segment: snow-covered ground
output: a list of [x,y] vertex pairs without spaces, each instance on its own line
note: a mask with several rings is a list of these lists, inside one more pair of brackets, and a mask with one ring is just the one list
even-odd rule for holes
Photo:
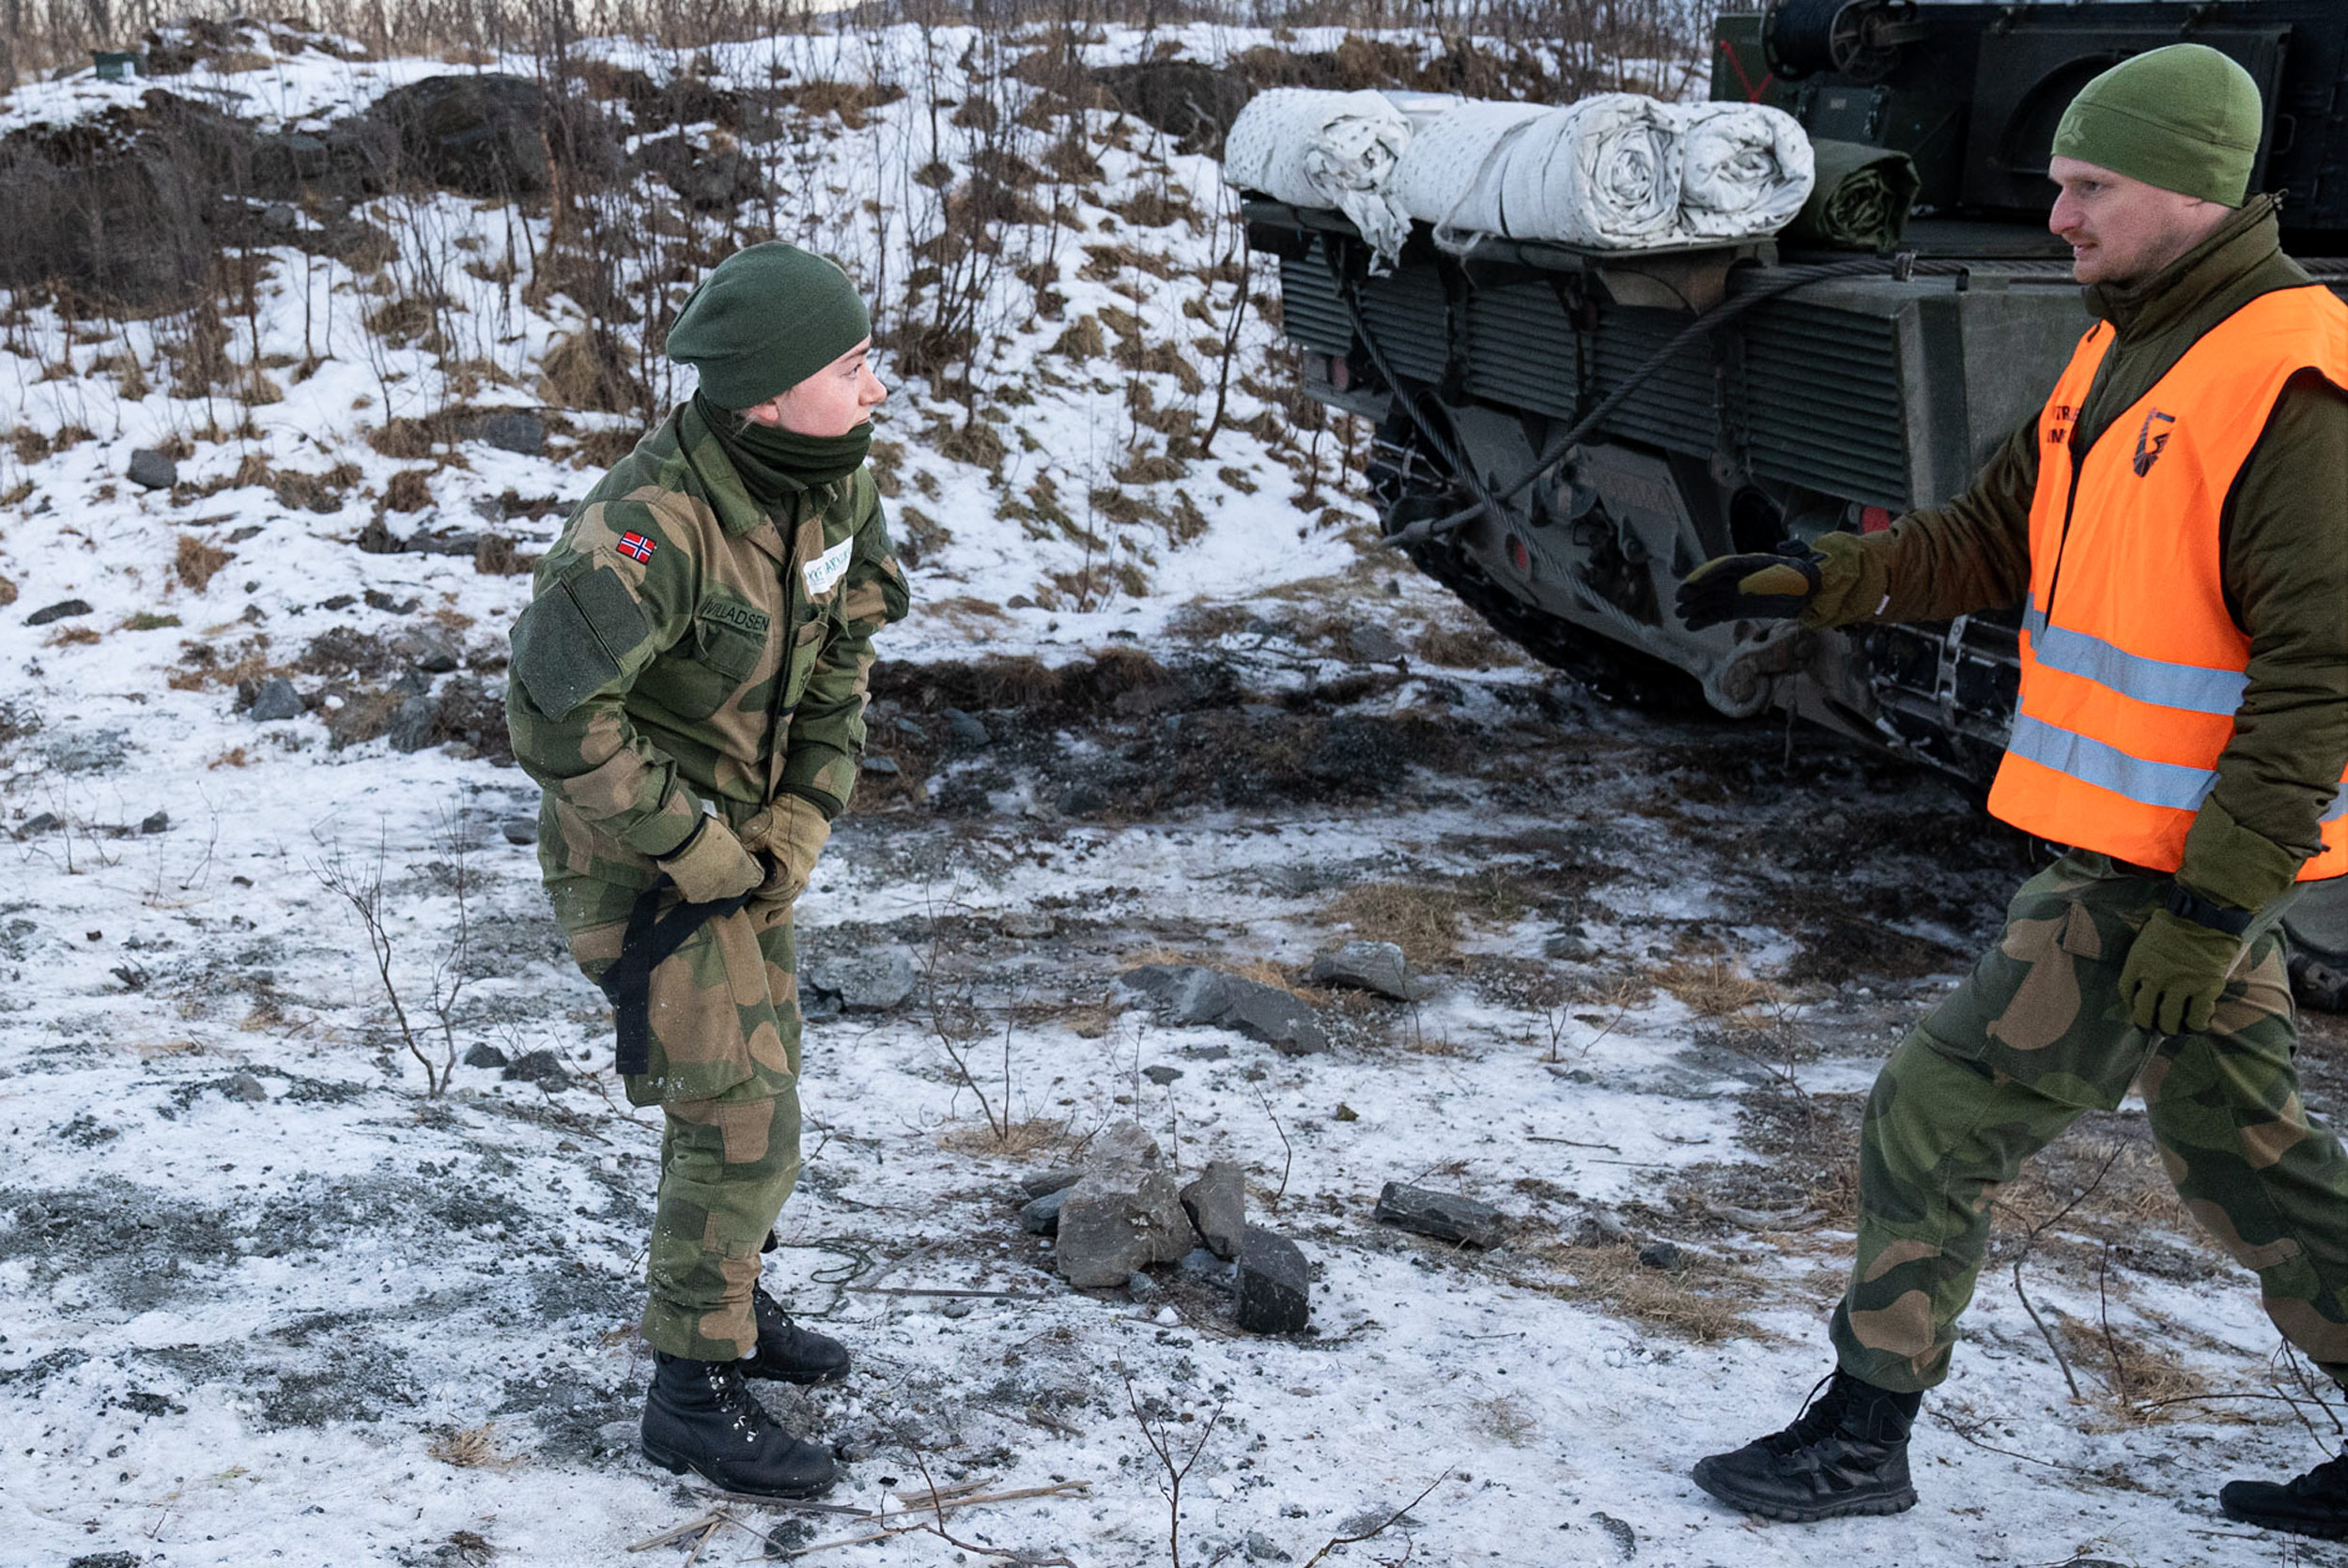
[[[896,948],[923,976],[904,1005],[810,1022],[805,1174],[767,1280],[859,1359],[844,1386],[766,1397],[848,1461],[833,1508],[876,1510],[924,1481],[1062,1491],[948,1515],[946,1529],[813,1553],[809,1560],[1253,1561],[1358,1561],[1721,1564],[2348,1561],[2348,1552],[2231,1526],[2210,1496],[2229,1476],[2305,1468],[2334,1429],[2284,1369],[2250,1283],[2183,1223],[2134,1112],[2088,1118],[2016,1192],[1953,1379],[1918,1430],[1919,1509],[1894,1519],[1762,1529],[1698,1494],[1688,1463],[1785,1422],[1828,1364],[1822,1324],[1847,1253],[1852,1128],[1879,1054],[1964,965],[2025,865],[1957,790],[1815,735],[1613,707],[1519,658],[1370,544],[1344,432],[1289,428],[1273,329],[1251,315],[1213,454],[1190,452],[1214,393],[1117,343],[1194,347],[1229,317],[1227,204],[1213,165],[1096,108],[1050,313],[1005,282],[978,411],[908,384],[885,414],[900,509],[926,518],[914,619],[887,634],[866,783],[801,908],[803,969]],[[0,392],[16,431],[0,504],[0,1564],[683,1561],[698,1533],[627,1558],[625,1547],[707,1515],[713,1499],[646,1467],[631,1445],[648,1355],[633,1332],[658,1130],[616,1095],[604,1001],[567,963],[528,847],[505,836],[536,792],[464,718],[499,691],[502,638],[528,584],[454,555],[361,551],[362,528],[493,530],[533,550],[560,525],[497,497],[574,499],[594,477],[567,447],[386,458],[366,433],[455,400],[448,354],[361,345],[367,276],[285,250],[237,357],[273,377],[274,403],[175,393],[169,317],[71,334],[47,307],[16,300]],[[1018,1222],[1019,1183],[1123,1118],[1147,1126],[1185,1176],[1218,1157],[1247,1167],[1252,1218],[1300,1242],[1316,1267],[1310,1334],[1242,1335],[1212,1274],[1165,1268],[1143,1291],[1073,1292]],[[912,89],[859,132],[808,128],[826,180],[887,179],[972,41],[904,32],[749,45],[708,63],[718,81],[879,74]],[[1292,985],[1322,1010],[1335,1049],[1297,1057],[1224,1029],[1171,1026],[1113,986],[1125,968],[1182,958]],[[451,335],[480,346],[471,407],[543,407],[526,374],[579,317],[487,269],[448,272]],[[439,66],[303,53],[244,71],[245,114],[312,125]],[[1504,1246],[1455,1251],[1372,1222],[1392,1179],[1475,1195],[1509,1217]],[[1308,987],[1311,956],[1352,935],[1399,939],[1431,988],[1416,1005]],[[746,1508],[699,1552],[710,1563],[868,1533],[849,1514]],[[395,235],[504,245],[510,209],[446,195],[384,198],[368,215]],[[490,1046],[533,1076],[458,1064],[443,1094],[403,1042],[362,926],[335,884],[375,894],[408,1026],[432,1063]],[[886,287],[904,236],[841,203],[814,231]],[[454,738],[409,752],[362,735],[419,697]],[[21,92],[6,123],[88,112],[98,87],[68,82]],[[2310,1103],[2335,1098],[2339,1026],[2310,1020]],[[237,690],[280,673],[311,707],[256,722]],[[179,489],[133,486],[129,453],[178,438]],[[1173,187],[1191,215],[1146,225],[1109,211]],[[2015,1290],[2016,1263],[2079,1382],[2078,1401]],[[1167,265],[1165,278],[1078,254],[1109,237]],[[281,479],[342,465],[318,510],[291,503]],[[380,511],[395,475],[424,467],[425,510]],[[945,438],[1000,412],[998,458]],[[1086,316],[1113,323],[1092,357],[1055,345]],[[1195,59],[1265,40],[1173,33]],[[1187,1466],[1176,1521],[1153,1436]],[[1084,507],[1104,488],[1150,503],[1123,519]],[[601,52],[660,76],[674,62],[615,43]],[[2093,1188],[2025,1254],[2019,1235]]]

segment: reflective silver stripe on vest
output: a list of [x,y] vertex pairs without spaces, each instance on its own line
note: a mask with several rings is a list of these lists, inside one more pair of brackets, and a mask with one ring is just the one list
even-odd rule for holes
[[2121,695],[2146,703],[2204,714],[2231,715],[2238,711],[2248,682],[2242,672],[2154,659],[2130,653],[2101,638],[2049,623],[2044,611],[2033,602],[2025,607],[2023,620],[2036,661],[2051,669],[2094,682]]
[[2189,811],[2196,810],[2218,779],[2216,771],[2140,759],[2109,745],[2062,729],[2017,713],[2007,750],[2049,769],[2148,806]]
[[2344,784],[2322,817],[2319,822],[2327,823],[2348,818],[2348,782]]

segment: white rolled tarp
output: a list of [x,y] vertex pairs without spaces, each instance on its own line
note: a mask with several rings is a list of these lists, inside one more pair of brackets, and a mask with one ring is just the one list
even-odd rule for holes
[[1382,93],[1288,88],[1260,92],[1244,106],[1227,135],[1223,161],[1228,182],[1299,207],[1335,208],[1350,220],[1382,258],[1392,261],[1408,235],[1409,218],[1389,200],[1390,177],[1412,138],[1411,119]]
[[1464,230],[1607,249],[1628,249],[1671,242],[1680,201],[1681,143],[1674,108],[1639,94],[1598,94],[1561,107],[1483,101],[1464,103],[1422,131],[1403,155],[1393,179],[1398,202],[1410,216],[1434,226],[1440,242],[1458,245]]
[[1698,238],[1739,238],[1778,231],[1800,212],[1815,185],[1814,152],[1805,131],[1790,115],[1764,104],[1707,103],[1681,108],[1683,145],[1679,228]]
[[1531,123],[1555,112],[1551,106],[1494,100],[1462,101],[1421,126],[1398,162],[1390,186],[1393,202],[1405,214],[1434,226],[1440,243],[1458,231],[1505,233],[1499,181],[1492,177],[1516,135]]

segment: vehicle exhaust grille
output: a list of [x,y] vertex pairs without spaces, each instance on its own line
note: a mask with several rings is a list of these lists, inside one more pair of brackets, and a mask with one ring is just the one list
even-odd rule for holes
[[[1605,422],[1607,431],[1683,453],[1709,457],[1718,444],[1718,414],[1712,350],[1700,341],[1682,349],[1636,390]],[[1691,318],[1679,313],[1638,308],[1616,308],[1605,314],[1591,342],[1596,384],[1592,399],[1602,398],[1666,347]]]
[[1353,344],[1350,320],[1329,265],[1325,240],[1317,236],[1311,239],[1307,254],[1300,258],[1282,258],[1280,262],[1282,327],[1287,337],[1308,349],[1336,357],[1349,353]]
[[1431,384],[1443,378],[1449,356],[1449,314],[1441,280],[1434,270],[1423,268],[1367,280],[1359,286],[1362,310],[1366,322],[1397,374]]
[[1898,511],[1908,507],[1911,490],[1895,317],[1831,309],[1797,300],[1777,300],[1753,311],[1744,339],[1742,403],[1748,459],[1754,475],[1822,490]]
[[1579,340],[1553,289],[1547,283],[1533,282],[1480,288],[1467,296],[1465,388],[1474,396],[1569,421],[1579,410],[1583,376]]

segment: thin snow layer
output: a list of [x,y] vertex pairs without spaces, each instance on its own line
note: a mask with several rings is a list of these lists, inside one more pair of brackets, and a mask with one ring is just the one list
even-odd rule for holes
[[[941,767],[984,805],[950,817],[882,792],[843,821],[799,918],[810,960],[902,948],[923,974],[908,1006],[810,1023],[804,1173],[766,1276],[795,1311],[853,1345],[858,1371],[837,1389],[762,1391],[785,1420],[850,1455],[832,1504],[873,1508],[922,1483],[1086,1488],[949,1517],[963,1541],[1094,1565],[1228,1560],[1302,1562],[1333,1538],[1383,1531],[1328,1559],[1441,1563],[2238,1562],[2275,1548],[2218,1517],[2209,1494],[2228,1474],[2293,1472],[2320,1455],[2278,1404],[2235,1403],[2253,1424],[2119,1425],[2091,1364],[2075,1405],[2001,1263],[1985,1275],[1954,1378],[1918,1432],[1919,1509],[1895,1519],[1759,1530],[1696,1493],[1687,1465],[1786,1422],[1829,1361],[1822,1328],[1849,1237],[1792,1212],[1722,1221],[1707,1193],[1830,1187],[1847,1151],[1783,1156],[1761,1134],[1786,1117],[1847,1113],[1882,1052],[1979,943],[2015,870],[1987,853],[1891,835],[1821,866],[1794,840],[1852,822],[1970,820],[1954,791],[1831,745],[1617,711],[1496,652],[1398,674],[1333,653],[1319,621],[1460,638],[1458,607],[1363,545],[1359,495],[1236,433],[1217,459],[1248,482],[1193,481],[1202,532],[1150,542],[1146,593],[1007,608],[1085,552],[1000,509],[1052,464],[1074,495],[1126,450],[1124,372],[1080,366],[1027,381],[1057,329],[1006,324],[996,370],[1039,390],[1004,482],[935,452],[927,418],[967,412],[901,390],[905,490],[952,534],[914,576],[923,612],[886,635],[887,658],[945,672],[1001,654],[1069,667],[1120,652],[1231,670],[1260,721],[1421,722],[1461,743],[1445,767],[1409,759],[1335,798],[1081,812],[1061,792],[1137,737],[1048,732]],[[106,344],[12,339],[0,393],[17,428],[97,434],[8,470],[32,486],[0,512],[0,566],[20,594],[0,617],[0,1052],[1,1563],[603,1563],[711,1506],[632,1450],[648,1354],[634,1333],[659,1127],[618,1097],[604,1001],[569,963],[529,849],[500,830],[535,809],[528,779],[458,749],[330,748],[317,715],[255,724],[180,644],[287,659],[330,627],[394,635],[430,618],[487,679],[528,585],[440,555],[363,554],[351,542],[394,470],[360,433],[443,394],[422,354],[361,354],[350,276],[286,252],[253,328],[263,356],[322,357],[241,435],[197,439],[181,473],[199,489],[259,453],[280,472],[359,469],[338,511],[301,511],[256,481],[178,505],[123,481],[130,449],[208,423],[186,397],[124,394],[98,359],[156,353],[157,323],[122,324]],[[1122,1117],[1147,1125],[1186,1176],[1213,1157],[1246,1167],[1252,1217],[1296,1239],[1315,1264],[1311,1335],[1240,1335],[1212,1281],[1166,1268],[1141,1292],[1073,1293],[1015,1221],[1019,1179]],[[1230,1031],[1167,1024],[1113,987],[1132,963],[1189,959],[1298,978],[1348,890],[1390,882],[1448,888],[1471,913],[1416,1005],[1321,995],[1336,1048],[1294,1058]],[[2152,1340],[2217,1391],[2265,1389],[2273,1338],[2247,1281],[2189,1237],[2146,1222],[2162,1271],[2030,1265],[2039,1312]],[[1657,975],[1779,976],[1813,946],[1793,899],[1910,888],[1894,933],[1946,956],[1863,984],[1786,984],[1743,1035]],[[500,493],[574,500],[590,474],[473,444],[400,528],[470,525]],[[1511,1217],[1507,1245],[1486,1254],[1404,1237],[1369,1218],[1390,1179],[1469,1192]],[[538,1084],[460,1064],[441,1095],[405,1046],[365,931],[333,884],[378,891],[392,987],[423,1052],[551,1053],[560,1073]],[[314,59],[249,89],[286,123],[333,114],[428,65]],[[518,377],[571,323],[451,276],[450,320]],[[1722,1325],[1695,1339],[1605,1268],[1662,1239]],[[396,211],[395,232],[502,236],[508,215],[442,197]],[[1111,192],[1168,177],[1218,200],[1211,163],[1112,152]],[[912,1565],[968,1560],[964,1547],[920,1532],[811,1558]],[[741,1510],[791,1545],[864,1533],[852,1517]],[[778,50],[912,49],[905,34],[744,46],[748,79]],[[20,94],[8,123],[88,111],[82,82]],[[182,534],[232,552],[202,590],[172,575]],[[1065,319],[1133,299],[1071,277]],[[1196,280],[1167,284],[1147,311],[1229,300]],[[1151,1433],[1186,1465],[1175,1522]],[[27,613],[73,596],[92,611],[36,628]],[[762,1548],[735,1530],[700,1560],[738,1561]],[[1209,264],[1212,232],[1151,239]],[[498,523],[534,548],[560,516]],[[1259,325],[1245,366],[1283,375]],[[1002,917],[1043,913],[1051,934],[1011,935]]]

